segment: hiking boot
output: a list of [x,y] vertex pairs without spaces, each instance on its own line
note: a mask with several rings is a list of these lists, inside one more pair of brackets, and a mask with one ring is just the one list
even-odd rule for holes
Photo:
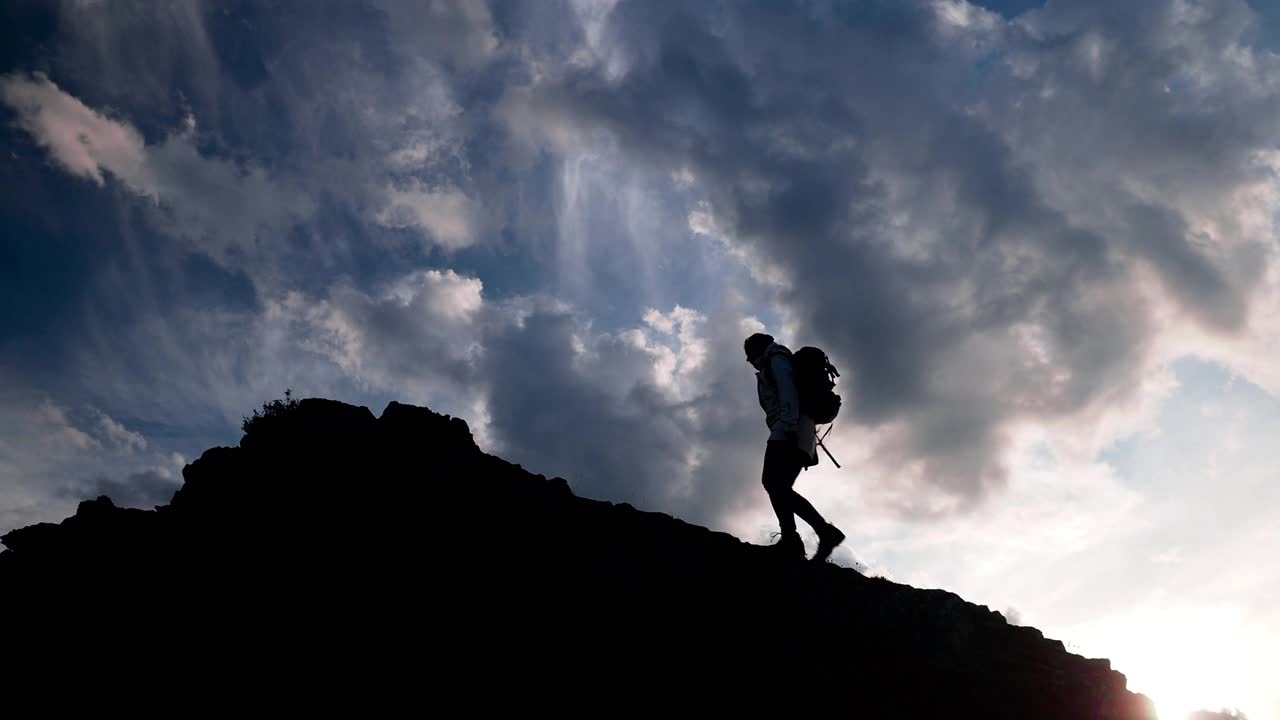
[[825,562],[829,557],[834,549],[844,541],[846,537],[843,532],[828,522],[826,526],[818,531],[819,543],[813,559],[814,562]]
[[796,531],[779,533],[780,539],[774,544],[769,546],[772,553],[777,557],[787,560],[804,560],[806,554],[803,542]]

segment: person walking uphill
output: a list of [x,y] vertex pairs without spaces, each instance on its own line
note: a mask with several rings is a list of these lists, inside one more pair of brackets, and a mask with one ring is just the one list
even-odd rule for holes
[[794,484],[802,468],[816,465],[818,440],[814,419],[801,412],[800,396],[793,369],[792,352],[768,334],[756,333],[744,340],[744,349],[748,362],[756,369],[758,397],[770,432],[763,464],[762,481],[780,524],[781,540],[772,547],[786,559],[804,560],[805,548],[796,528],[795,516],[799,517],[812,527],[820,542],[812,561],[823,562],[846,537],[839,529],[826,521],[811,503],[794,490]]

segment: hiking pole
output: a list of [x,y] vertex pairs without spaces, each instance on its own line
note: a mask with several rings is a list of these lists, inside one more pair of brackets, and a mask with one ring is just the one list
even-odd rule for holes
[[819,437],[816,436],[816,440],[817,444],[831,460],[837,468],[842,468],[838,462],[830,452],[823,442],[823,440],[830,432],[834,424],[828,426],[827,430]]

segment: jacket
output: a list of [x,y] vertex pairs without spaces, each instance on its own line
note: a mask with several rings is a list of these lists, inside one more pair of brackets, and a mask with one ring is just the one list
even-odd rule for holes
[[766,424],[770,431],[769,441],[794,441],[797,448],[807,456],[806,466],[816,465],[818,461],[815,424],[813,420],[799,413],[799,394],[794,381],[790,350],[784,346],[775,342],[765,352],[765,369],[757,368],[757,387],[759,402],[766,415]]

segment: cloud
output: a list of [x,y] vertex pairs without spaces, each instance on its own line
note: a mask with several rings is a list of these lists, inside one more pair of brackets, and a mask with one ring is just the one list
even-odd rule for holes
[[262,170],[201,154],[195,145],[195,120],[189,115],[184,126],[157,144],[146,144],[141,134],[129,123],[104,116],[62,90],[45,75],[37,73],[30,76],[11,74],[0,77],[0,98],[17,113],[17,125],[30,134],[66,171],[101,185],[109,173],[133,193],[152,202],[161,212],[163,225],[172,232],[188,238],[216,259],[225,260],[228,252],[252,250],[263,231],[280,231],[311,212],[311,202],[279,186]]
[[129,505],[143,505],[153,500],[164,501],[176,486],[173,459],[146,453],[147,440],[101,412],[90,408],[78,409],[62,405],[41,392],[24,388],[18,380],[0,371],[0,533],[39,521],[56,521],[73,511],[78,500],[106,493]]
[[[67,77],[72,89],[59,88],[42,75],[12,74],[9,81],[40,97],[42,117],[63,106],[76,106],[63,123],[71,140],[57,144],[62,153],[79,152],[74,134],[94,139],[94,148],[125,146],[135,164],[76,156],[75,172],[117,176],[132,191],[166,207],[171,232],[205,242],[206,251],[225,264],[253,273],[256,284],[281,286],[280,270],[291,247],[287,234],[319,213],[327,222],[306,227],[315,258],[333,267],[363,254],[365,241],[395,242],[361,229],[354,240],[334,226],[337,219],[420,232],[430,246],[453,250],[472,245],[504,219],[506,201],[495,175],[509,172],[505,156],[488,163],[488,143],[469,143],[486,132],[484,95],[510,71],[487,3],[443,0],[415,3],[380,0],[335,7],[301,17],[264,7],[227,11],[196,0],[183,0],[158,9],[143,3],[76,5],[65,1],[59,9],[56,49],[33,66],[52,65],[51,77]],[[455,86],[470,98],[466,113],[455,97]],[[102,112],[102,107],[123,108],[125,112]]]
[[[956,509],[969,508],[1007,483],[1014,427],[1024,422],[1050,422],[1094,415],[1096,407],[1127,402],[1169,356],[1157,354],[1158,341],[1174,330],[1164,319],[1227,334],[1242,332],[1269,262],[1267,234],[1231,223],[1235,192],[1275,180],[1242,161],[1275,142],[1277,93],[1267,71],[1277,60],[1239,42],[1250,13],[1244,3],[1204,3],[1187,16],[1171,1],[1128,6],[1119,15],[1091,2],[1052,7],[1010,23],[963,3],[905,3],[794,12],[778,4],[737,5],[714,13],[710,7],[623,1],[613,8],[602,32],[613,45],[610,60],[567,64],[508,94],[505,112],[514,132],[563,149],[588,145],[603,132],[638,162],[688,176],[707,204],[700,228],[713,227],[781,284],[777,297],[796,334],[823,345],[845,369],[846,414],[867,426],[880,427],[878,455],[926,505],[947,494]],[[770,63],[757,62],[759,47],[771,47]]]
[[450,382],[466,382],[469,374],[469,365],[479,339],[482,283],[474,278],[467,278],[450,271],[429,270],[409,274],[395,280],[373,295],[346,284],[337,284],[328,291],[328,298],[319,301],[294,293],[275,303],[269,311],[301,323],[306,333],[302,345],[333,361],[353,378],[382,387],[398,387],[422,396],[446,388]]
[[489,429],[505,455],[541,471],[565,476],[579,493],[665,511],[690,520],[724,527],[741,510],[763,506],[765,496],[758,483],[764,433],[754,391],[754,377],[741,360],[733,304],[728,302],[715,316],[706,317],[683,308],[646,313],[649,326],[616,332],[593,332],[576,313],[551,307],[536,308],[517,322],[497,322],[486,332],[480,375],[487,386]]
[[469,69],[489,61],[500,44],[494,32],[493,18],[487,3],[464,0],[429,0],[425,2],[401,2],[397,0],[378,0],[374,3],[385,13],[393,32],[402,37],[404,42],[417,44],[436,56]]
[[33,136],[40,145],[48,150],[53,159],[70,173],[103,184],[103,171],[110,172],[129,184],[134,191],[144,195],[153,195],[153,189],[144,177],[145,157],[142,136],[131,127],[103,116],[62,91],[43,74],[37,73],[29,77],[13,74],[0,77],[0,98],[18,114],[17,125]]
[[387,191],[388,205],[377,216],[378,223],[395,228],[416,227],[426,232],[429,238],[443,247],[454,249],[466,247],[475,241],[475,226],[479,215],[477,207],[465,195],[453,189],[431,190],[419,187],[408,190],[391,189]]
[[101,411],[97,411],[97,424],[100,432],[110,441],[118,447],[136,451],[145,450],[147,446],[146,439],[139,433],[129,430],[125,426]]
[[1005,609],[1002,614],[1006,620],[1007,623],[1011,625],[1022,625],[1022,613],[1015,608],[1011,606]]

